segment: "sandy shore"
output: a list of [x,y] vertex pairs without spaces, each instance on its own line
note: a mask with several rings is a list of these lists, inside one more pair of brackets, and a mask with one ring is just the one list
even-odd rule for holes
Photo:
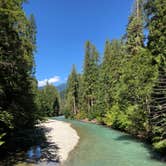
[[64,122],[56,120],[48,120],[47,122],[43,123],[42,122],[42,126],[49,129],[49,132],[47,132],[47,135],[46,135],[49,142],[55,143],[58,147],[58,154],[60,162],[61,163],[66,160],[70,151],[72,151],[77,144],[79,140],[79,137],[77,133],[71,126],[69,123]]

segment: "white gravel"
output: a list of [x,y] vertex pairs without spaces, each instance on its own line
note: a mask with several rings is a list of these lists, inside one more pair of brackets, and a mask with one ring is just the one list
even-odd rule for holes
[[77,144],[79,140],[79,137],[77,133],[71,126],[69,123],[64,122],[56,120],[49,120],[46,122],[41,124],[45,127],[51,129],[47,134],[46,136],[47,136],[48,141],[54,143],[59,147],[58,151],[58,155],[61,163],[67,159],[70,152],[71,151],[72,151]]

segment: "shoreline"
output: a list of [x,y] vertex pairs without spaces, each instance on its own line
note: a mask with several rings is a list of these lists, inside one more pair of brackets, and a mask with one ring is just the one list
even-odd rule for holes
[[131,133],[127,132],[124,130],[117,129],[113,128],[110,126],[108,126],[104,124],[97,121],[97,119],[88,120],[88,118],[83,119],[77,120],[84,123],[88,123],[98,125],[114,130],[121,132],[130,136],[136,139],[137,139],[143,143],[150,145],[153,150],[154,153],[159,155],[156,156],[154,155],[151,156],[157,160],[161,161],[162,162],[166,163],[166,155],[164,155],[158,151],[154,150],[152,146],[153,145],[148,142],[147,141],[145,138],[141,137],[138,135],[132,135]]
[[41,124],[41,126],[49,130],[50,131],[46,133],[46,137],[48,140],[50,142],[58,147],[57,154],[59,158],[59,162],[60,164],[67,160],[69,154],[75,147],[78,143],[80,138],[75,130],[72,128],[70,123],[68,123],[56,120],[47,120],[47,121]]

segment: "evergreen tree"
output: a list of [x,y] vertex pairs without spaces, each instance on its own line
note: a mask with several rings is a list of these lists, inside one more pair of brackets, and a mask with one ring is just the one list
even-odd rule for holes
[[86,112],[89,116],[93,116],[94,113],[95,115],[94,108],[96,101],[96,95],[98,83],[98,73],[99,75],[98,69],[99,65],[98,62],[99,56],[97,51],[95,47],[88,41],[86,44],[85,56],[84,65],[84,69],[82,79],[82,86],[83,90],[82,95],[82,110]]
[[133,55],[134,55],[138,52],[139,48],[144,46],[144,42],[143,27],[143,1],[141,0],[136,0],[135,3],[134,9],[130,17],[129,18],[129,22],[127,27],[126,40],[126,47],[128,54]]
[[148,37],[148,47],[149,49],[155,57],[158,57],[164,60],[165,60],[166,54],[166,49],[165,45],[166,41],[166,30],[165,26],[166,22],[165,18],[166,12],[166,1],[164,0],[147,0],[147,2],[145,4],[145,9],[147,17],[147,27],[149,32]]
[[165,29],[166,22],[165,18],[166,12],[166,1],[164,0],[147,0],[145,4],[145,9],[147,16],[148,20],[147,21],[147,27],[149,31],[148,38],[148,45],[147,43],[148,48],[154,56],[155,62],[158,66],[158,78],[154,87],[153,92],[151,97],[150,110],[150,118],[152,130],[152,135],[155,148],[163,152],[164,154],[166,151],[166,115],[165,109],[166,101],[166,95],[165,90],[166,86],[165,82],[166,76],[166,45],[165,47],[166,39],[166,27]]
[[99,72],[99,85],[97,91],[98,89],[97,104],[97,111],[101,113],[101,116],[104,116],[105,113],[109,106],[108,106],[110,102],[109,103],[109,98],[108,94],[109,95],[108,91],[110,90],[110,71],[111,55],[111,45],[109,41],[106,41],[104,55],[102,64],[100,65]]
[[104,116],[106,112],[107,111],[108,111],[112,104],[113,100],[113,96],[112,92],[115,85],[119,80],[120,74],[120,69],[122,65],[123,60],[122,53],[123,53],[122,49],[122,45],[121,41],[115,40],[114,40],[110,42],[108,41],[106,41],[105,50],[104,54],[103,61],[100,67],[99,87],[98,100],[97,102],[98,108],[96,109],[100,110],[102,116]]
[[43,116],[58,116],[60,111],[60,97],[58,92],[56,88],[54,88],[56,87],[47,83],[47,85],[40,90],[38,90],[38,104],[40,112],[40,115]]
[[72,116],[77,114],[78,112],[79,96],[79,82],[78,75],[76,71],[75,65],[73,65],[71,73],[69,76],[67,84],[67,88],[66,92],[67,90],[66,105],[66,116]]
[[12,131],[17,131],[23,128],[31,128],[36,122],[36,113],[35,94],[37,86],[36,81],[33,74],[34,60],[34,55],[33,55],[35,48],[35,40],[32,40],[32,35],[34,38],[36,34],[36,30],[32,23],[26,16],[22,8],[23,0],[0,0],[0,23],[1,27],[0,36],[0,82],[0,128],[0,133],[6,133],[7,138]]

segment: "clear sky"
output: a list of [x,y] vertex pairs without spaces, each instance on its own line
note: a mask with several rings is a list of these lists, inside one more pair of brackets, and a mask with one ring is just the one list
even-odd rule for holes
[[51,83],[57,85],[66,81],[67,77],[71,70],[72,64],[76,64],[78,72],[82,71],[84,55],[84,49],[85,43],[88,39],[96,46],[101,56],[103,55],[104,46],[106,39],[111,39],[120,38],[125,32],[126,26],[128,21],[128,17],[131,12],[133,0],[29,0],[29,3],[24,5],[24,8],[27,14],[33,13],[35,17],[37,26],[37,51],[35,59],[36,61],[36,78],[40,81],[40,85],[44,85],[47,79]]

